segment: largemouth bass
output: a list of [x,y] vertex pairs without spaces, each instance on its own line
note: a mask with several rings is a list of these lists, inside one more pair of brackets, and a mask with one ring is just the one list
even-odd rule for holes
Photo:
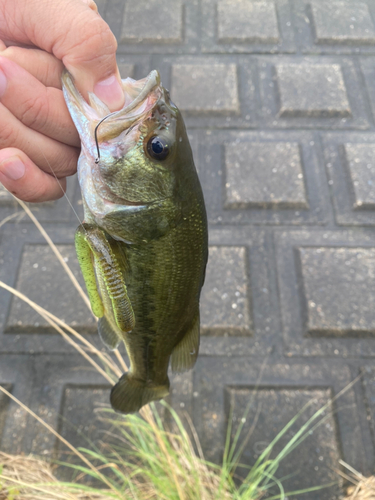
[[76,231],[75,241],[77,253],[94,315],[98,318],[98,331],[103,342],[110,349],[116,349],[123,339],[130,361],[130,368],[112,389],[110,398],[113,409],[125,413],[137,412],[145,403],[165,397],[169,392],[168,368],[170,360],[172,371],[179,372],[192,368],[197,358],[199,346],[199,300],[204,278],[208,252],[206,212],[201,188],[195,168],[190,146],[181,114],[170,99],[168,91],[162,87],[158,71],[152,71],[147,78],[137,81],[129,78],[122,80],[125,98],[124,108],[111,114],[106,105],[93,94],[89,94],[89,105],[77,90],[69,73],[63,73],[63,91],[68,108],[80,136],[82,147],[78,165],[78,174],[84,206],[84,222]]

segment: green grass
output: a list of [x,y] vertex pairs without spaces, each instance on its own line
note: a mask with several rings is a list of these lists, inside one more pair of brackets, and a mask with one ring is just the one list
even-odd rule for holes
[[[24,479],[17,468],[18,475],[23,484],[10,473],[11,468],[7,460],[0,458],[4,465],[0,475],[3,491],[17,492],[13,499],[40,498],[57,499],[84,498],[88,500],[100,499],[137,500],[155,499],[166,500],[257,500],[264,498],[269,489],[277,487],[279,491],[277,495],[267,496],[269,500],[283,499],[309,491],[320,490],[321,486],[298,491],[285,493],[281,483],[275,477],[280,462],[288,456],[299,443],[309,435],[314,422],[319,421],[321,409],[304,424],[284,449],[272,461],[269,457],[273,447],[289,429],[303,415],[304,409],[279,433],[249,470],[246,479],[238,486],[234,479],[243,446],[239,447],[236,439],[230,440],[231,429],[229,425],[222,466],[207,461],[195,451],[192,441],[176,412],[165,403],[161,403],[172,418],[174,431],[168,430],[153,403],[140,415],[119,416],[108,410],[102,415],[111,428],[110,439],[99,449],[95,447],[91,449],[80,448],[77,452],[85,457],[85,463],[78,465],[58,462],[76,473],[76,482],[60,482],[52,475],[51,466],[38,460],[35,464],[35,475],[31,475],[31,458],[26,458],[29,478]],[[95,481],[95,487],[87,485],[87,478]],[[238,428],[235,437],[241,435]],[[44,476],[50,474],[48,482]]]

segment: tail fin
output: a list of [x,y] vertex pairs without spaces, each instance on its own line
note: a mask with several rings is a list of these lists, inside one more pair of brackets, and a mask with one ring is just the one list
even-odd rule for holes
[[125,373],[111,390],[110,400],[112,407],[114,410],[125,414],[137,412],[141,407],[150,402],[156,400],[160,400],[169,394],[169,379],[167,378],[165,385],[155,385],[153,386],[135,378],[130,373]]

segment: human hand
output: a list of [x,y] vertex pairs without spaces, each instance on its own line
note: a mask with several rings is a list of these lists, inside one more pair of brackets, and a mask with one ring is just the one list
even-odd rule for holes
[[108,26],[98,14],[95,4],[90,0],[0,0],[0,182],[17,197],[25,201],[39,202],[56,199],[62,196],[66,186],[66,177],[75,173],[80,143],[78,135],[65,104],[61,88],[61,75],[64,65],[75,78],[76,85],[84,97],[92,91],[107,104],[111,111],[121,108],[124,99],[115,58],[117,43]]

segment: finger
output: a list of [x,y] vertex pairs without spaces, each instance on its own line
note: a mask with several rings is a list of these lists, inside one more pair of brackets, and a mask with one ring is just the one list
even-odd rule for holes
[[47,173],[54,173],[59,177],[65,177],[75,173],[79,153],[79,149],[63,144],[60,142],[45,136],[29,128],[23,124],[4,106],[0,103],[0,149],[12,147],[17,148],[24,152],[35,164]]
[[11,39],[24,44],[32,44],[55,55],[58,59],[62,60],[64,64],[74,76],[77,86],[83,95],[87,98],[87,91],[93,92],[106,102],[110,109],[119,109],[123,104],[124,98],[115,56],[117,45],[116,39],[105,21],[92,9],[82,1],[74,0],[56,0],[52,2],[48,0],[2,0],[2,10],[7,14],[0,17],[0,38]]
[[80,143],[79,137],[65,103],[62,91],[55,88],[46,87],[35,78],[22,68],[12,61],[0,56],[0,99],[2,104],[17,118],[25,125],[47,136],[69,145],[79,147]]
[[0,151],[0,181],[4,186],[7,189],[18,198],[24,201],[35,202],[40,202],[58,199],[63,196],[66,189],[66,179],[58,180],[54,177],[42,171],[20,150],[13,148],[8,148]]
[[24,48],[14,46],[8,47],[3,50],[0,42],[1,56],[13,61],[23,68],[46,86],[61,89],[61,75],[64,67],[61,61],[52,55],[44,51],[38,49]]

